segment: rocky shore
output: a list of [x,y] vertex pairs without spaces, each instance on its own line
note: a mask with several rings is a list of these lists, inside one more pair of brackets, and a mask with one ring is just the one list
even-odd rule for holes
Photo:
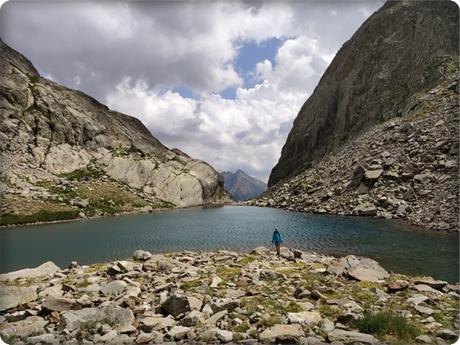
[[451,344],[459,337],[459,285],[426,277],[411,277],[389,272],[373,260],[351,255],[339,258],[283,248],[281,257],[266,248],[260,247],[247,254],[227,251],[209,252],[183,252],[153,255],[143,250],[136,251],[131,259],[87,266],[72,262],[67,269],[61,269],[50,261],[36,268],[21,270],[0,275],[0,337],[9,344],[188,344],[229,343],[242,344],[271,343],[314,344]]

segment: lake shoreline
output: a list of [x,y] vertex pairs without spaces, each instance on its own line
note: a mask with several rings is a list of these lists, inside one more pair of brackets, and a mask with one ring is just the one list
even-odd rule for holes
[[[19,227],[32,227],[39,225],[54,224],[74,222],[115,217],[119,217],[133,215],[138,215],[154,213],[158,213],[177,210],[196,209],[204,209],[217,208],[226,206],[243,207],[247,207],[268,208],[265,206],[255,205],[242,202],[223,202],[225,203],[206,204],[180,207],[152,209],[148,211],[135,210],[131,211],[121,212],[109,215],[100,215],[74,218],[68,219],[33,222],[32,223],[16,224],[0,225],[0,232],[3,230],[12,230]],[[459,232],[454,232],[442,230],[434,230],[414,223],[407,219],[389,218],[374,216],[365,216],[346,214],[338,214],[330,212],[324,213],[300,212],[278,207],[267,207],[270,208],[277,209],[295,213],[317,216],[326,216],[350,218],[358,218],[383,220],[397,224],[400,224],[408,228],[408,231],[417,231],[442,234],[454,234]]]
[[178,210],[198,208],[204,208],[202,209],[229,206],[240,206],[233,203],[217,203],[213,204],[207,204],[187,206],[182,207],[162,208],[153,208],[147,211],[138,210],[134,210],[130,211],[120,212],[108,215],[99,215],[74,218],[59,220],[54,220],[34,222],[20,224],[16,224],[0,225],[0,230],[5,229],[10,230],[19,227],[32,227],[38,225],[54,224],[74,222],[96,219],[115,217],[119,217],[131,215],[137,215],[146,214],[169,211]]
[[[0,292],[7,293],[9,297],[0,299],[0,334],[4,340],[34,341],[40,339],[75,345],[84,340],[90,343],[160,343],[173,341],[185,344],[206,343],[221,343],[252,344],[288,341],[298,344],[304,343],[361,342],[368,344],[380,344],[397,340],[409,342],[429,339],[438,343],[452,339],[458,332],[456,316],[460,286],[424,276],[413,276],[391,273],[374,260],[354,256],[336,257],[282,247],[281,255],[277,257],[272,249],[258,247],[246,253],[231,251],[184,251],[155,254],[140,250],[133,252],[132,258],[84,266],[74,262],[66,269],[61,269],[49,261],[37,268],[0,275]],[[411,332],[397,334],[366,331],[359,320],[384,311],[406,325]],[[26,310],[24,317],[13,316]]]

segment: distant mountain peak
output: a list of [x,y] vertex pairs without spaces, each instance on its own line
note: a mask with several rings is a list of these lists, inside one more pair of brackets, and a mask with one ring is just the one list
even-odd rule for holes
[[221,172],[224,177],[224,188],[231,194],[233,199],[237,201],[242,201],[252,199],[257,197],[261,195],[267,189],[267,185],[263,182],[249,175],[241,169],[239,169],[234,173],[227,171]]

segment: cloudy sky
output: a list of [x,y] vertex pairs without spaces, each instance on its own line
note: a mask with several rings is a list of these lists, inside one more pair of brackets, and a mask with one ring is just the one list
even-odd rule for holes
[[12,0],[3,5],[0,14],[0,36],[8,44],[30,59],[42,75],[74,89],[78,89],[94,97],[111,108],[140,118],[155,136],[169,147],[177,147],[194,157],[207,161],[219,171],[241,169],[254,176],[266,181],[272,168],[277,161],[293,121],[301,106],[313,91],[321,76],[339,48],[373,12],[382,5],[384,1],[310,1],[292,2],[258,1],[190,2],[154,1],[98,2],[16,1]]

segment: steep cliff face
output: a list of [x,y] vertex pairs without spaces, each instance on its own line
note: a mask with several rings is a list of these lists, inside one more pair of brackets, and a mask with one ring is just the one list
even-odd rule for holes
[[252,205],[278,207],[296,211],[333,214],[371,216],[402,219],[431,230],[458,232],[459,200],[458,162],[459,158],[459,144],[458,63],[459,59],[458,32],[459,15],[457,6],[451,1],[390,1],[370,17],[340,50],[325,73],[314,92],[301,109],[285,145],[280,159],[270,175],[269,189],[260,199],[247,202]]
[[311,166],[325,155],[372,126],[396,117],[404,116],[410,106],[409,100],[412,95],[434,88],[458,63],[458,9],[455,3],[448,1],[388,1],[384,6],[371,16],[339,51],[321,79],[314,92],[301,109],[284,146],[278,163],[272,170],[269,181],[270,186]]
[[267,189],[267,185],[263,182],[254,178],[255,177],[250,176],[241,170],[237,170],[235,173],[229,172],[222,172],[224,179],[224,188],[231,194],[233,199],[237,201],[242,201],[255,198],[261,195]]
[[26,210],[32,214],[39,213],[52,219],[52,213],[57,213],[59,217],[83,216],[154,208],[176,206],[181,207],[218,202],[224,196],[223,179],[208,163],[193,159],[177,149],[169,150],[156,139],[138,119],[111,110],[85,94],[66,88],[39,76],[38,72],[27,59],[0,41],[0,141],[1,155],[0,188],[2,192],[2,213],[3,223],[21,219],[17,214]]

